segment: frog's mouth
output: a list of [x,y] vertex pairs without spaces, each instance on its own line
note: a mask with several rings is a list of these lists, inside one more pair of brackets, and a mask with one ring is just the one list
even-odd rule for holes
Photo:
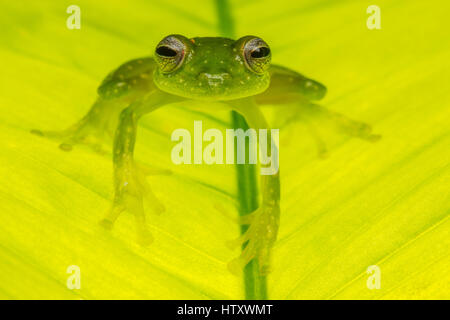
[[218,87],[224,84],[225,81],[231,79],[231,75],[228,73],[224,73],[212,74],[204,72],[199,74],[198,79],[200,82],[206,84],[211,87]]
[[191,75],[191,77],[184,78],[183,75],[178,79],[173,75],[168,75],[156,73],[154,77],[154,83],[158,89],[171,94],[191,99],[210,101],[221,101],[238,99],[261,93],[269,86],[270,80],[268,74],[261,75],[258,79],[248,77],[240,80],[236,84],[236,77],[224,70],[210,71],[205,70],[199,73]]

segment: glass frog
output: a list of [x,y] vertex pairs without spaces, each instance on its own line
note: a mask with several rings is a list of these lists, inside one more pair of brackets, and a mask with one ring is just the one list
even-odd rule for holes
[[[151,208],[156,212],[164,211],[164,207],[154,195],[144,176],[156,173],[138,164],[134,159],[133,154],[138,123],[141,117],[165,105],[190,100],[221,101],[225,107],[238,112],[245,118],[251,129],[269,129],[269,125],[260,109],[262,105],[277,106],[291,104],[298,114],[321,114],[331,119],[338,127],[351,135],[373,141],[379,138],[372,133],[369,125],[351,120],[311,102],[323,98],[326,92],[325,86],[294,71],[284,67],[271,64],[271,50],[265,41],[255,36],[245,36],[237,40],[218,37],[200,37],[190,38],[180,35],[169,35],[159,42],[153,56],[136,59],[123,64],[107,76],[98,88],[98,98],[88,113],[78,123],[61,132],[32,130],[37,134],[62,141],[59,148],[68,151],[77,143],[89,144],[96,149],[104,136],[113,137],[114,195],[111,208],[100,224],[110,230],[118,217],[125,210],[135,215],[139,242],[145,245],[152,240],[146,226],[143,201],[147,199]],[[258,209],[241,219],[241,223],[249,225],[248,231],[233,243],[246,245],[240,256],[228,263],[231,272],[238,272],[253,258],[257,259],[262,273],[268,272],[270,250],[276,239],[279,225],[280,211],[280,190],[279,173],[272,175],[262,175],[260,180],[261,200]]]

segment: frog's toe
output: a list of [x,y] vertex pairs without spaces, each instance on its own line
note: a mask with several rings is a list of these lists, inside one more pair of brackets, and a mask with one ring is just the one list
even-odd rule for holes
[[235,239],[226,241],[226,246],[230,249],[232,250],[235,249],[243,244],[249,240],[250,236],[251,235],[247,232],[245,232],[239,237]]
[[366,123],[354,120],[351,119],[339,113],[329,112],[330,117],[339,131],[350,136],[359,138],[367,141],[374,142],[378,141],[381,137],[381,135],[373,133],[372,126]]
[[65,142],[59,144],[59,149],[66,152],[72,151],[75,145],[79,144],[83,144],[99,155],[103,155],[107,154],[106,148],[105,147],[102,143],[98,142],[99,143],[83,141],[82,139],[81,139],[77,141],[72,139]]
[[167,175],[169,170],[153,168],[151,172],[149,171],[149,167],[145,167],[140,164],[135,164],[134,171],[134,178],[136,181],[136,185],[139,189],[139,193],[141,194],[143,199],[152,212],[158,215],[162,214],[166,210],[164,206],[154,193],[152,189],[146,179],[146,176],[153,175]]
[[345,119],[340,123],[340,127],[343,132],[351,136],[357,137],[365,140],[372,141],[378,137],[380,137],[378,135],[374,135],[372,132],[373,130],[371,126],[365,123],[351,120],[347,119]]
[[370,142],[375,142],[379,141],[382,137],[382,135],[378,134],[374,134],[372,131],[371,125],[370,127],[369,125],[370,131],[366,134],[362,138]]
[[238,276],[242,275],[243,271],[244,268],[247,263],[245,262],[239,257],[239,258],[234,259],[227,264],[227,268],[230,273],[236,276]]
[[114,222],[107,218],[103,218],[99,223],[100,226],[107,230],[112,230],[114,223]]
[[270,265],[269,256],[270,246],[265,246],[259,241],[255,239],[250,239],[242,252],[240,256],[230,261],[227,266],[228,270],[233,274],[238,276],[242,274],[243,270],[248,263],[254,259],[258,262],[259,273],[262,275],[267,275],[270,271]]
[[44,131],[37,129],[33,129],[29,131],[32,134],[52,140],[60,141],[63,140],[63,142],[59,144],[59,148],[64,151],[71,151],[73,147],[74,141],[75,143],[74,139],[70,139],[70,133],[66,131]]
[[95,152],[99,154],[106,154],[105,142],[105,135],[95,127],[86,124],[82,126],[75,126],[65,130],[57,131],[44,131],[36,129],[31,130],[30,132],[35,135],[46,138],[50,140],[55,141],[59,143],[59,148],[63,151],[71,151],[75,145],[86,145]]
[[240,225],[249,225],[255,215],[255,212],[241,216],[237,218],[226,209],[225,209],[223,205],[219,203],[215,203],[214,206],[215,209],[224,216],[235,222]]
[[71,130],[51,131],[46,131],[38,129],[33,129],[29,131],[32,134],[51,139],[63,139],[67,137],[71,134],[72,131]]
[[137,241],[139,245],[143,246],[147,246],[151,243],[153,242],[153,238],[150,232],[147,227],[146,223],[145,214],[142,202],[141,201],[137,202],[136,201],[136,206],[132,209],[135,215],[135,219],[137,232]]
[[59,147],[62,151],[66,151],[67,152],[72,150],[73,148],[72,144],[66,143],[61,143],[59,146]]
[[[114,201],[105,217],[99,222],[100,225],[107,230],[112,230],[113,227],[115,222],[119,216],[125,209],[124,205],[120,204],[119,201],[115,201]],[[116,200],[117,200],[118,196],[116,194]]]
[[31,131],[30,129],[30,133],[38,136],[42,136],[40,137],[44,136],[43,132],[40,130],[36,129],[32,129]]
[[147,182],[145,178],[147,176],[157,176],[161,175],[166,176],[170,175],[173,173],[171,170],[140,163],[135,163],[135,169],[137,177],[142,188],[144,199],[148,207],[156,214],[160,214],[166,211],[165,207],[156,196],[150,186]]
[[112,205],[109,211],[105,217],[98,223],[107,230],[112,230],[115,222],[119,216],[123,211],[126,211],[133,214],[135,218],[137,237],[137,243],[143,246],[149,245],[153,240],[152,234],[148,231],[146,223],[145,214],[143,206],[143,202],[141,197],[128,194],[121,194],[120,199],[116,199]]
[[233,274],[238,276],[242,274],[243,270],[248,263],[256,256],[255,244],[254,241],[249,241],[248,243],[242,252],[240,256],[230,261],[227,266],[229,271]]
[[142,198],[138,196],[139,197],[131,196],[125,197],[125,210],[135,215],[136,230],[137,232],[137,243],[143,246],[149,245],[153,240],[153,238],[147,227],[145,215]]
[[[249,225],[248,229],[240,236],[237,239],[226,241],[226,246],[233,250],[240,246],[244,245],[243,249],[239,257],[234,259],[228,263],[228,269],[232,274],[237,275],[241,274],[243,269],[252,259],[256,258],[258,262],[261,275],[267,273],[269,269],[269,255],[270,249],[275,241],[278,228],[278,224],[279,208],[277,204],[271,206],[266,204],[249,214],[239,217],[239,220],[235,219],[238,224],[243,225]],[[231,217],[231,214],[219,204],[215,204],[216,209],[227,217]]]

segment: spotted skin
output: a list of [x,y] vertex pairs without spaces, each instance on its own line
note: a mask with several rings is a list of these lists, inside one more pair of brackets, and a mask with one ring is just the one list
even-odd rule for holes
[[122,65],[117,69],[109,74],[102,82],[97,91],[100,97],[104,99],[116,99],[124,96],[133,91],[151,92],[154,88],[153,77],[153,73],[156,67],[156,61],[149,57],[132,60]]
[[[270,49],[264,41],[254,36],[246,36],[235,41],[227,38],[198,37],[189,39],[180,35],[169,35],[156,46],[154,57],[144,57],[127,62],[108,75],[98,88],[98,97],[91,109],[81,120],[67,130],[56,132],[33,130],[36,134],[61,141],[61,149],[68,151],[76,144],[89,144],[97,150],[98,144],[91,142],[107,136],[113,137],[114,195],[111,208],[101,224],[109,230],[123,211],[129,211],[135,215],[139,243],[146,245],[153,240],[145,225],[144,202],[156,213],[164,212],[164,206],[159,202],[145,178],[148,174],[157,174],[159,170],[149,170],[134,161],[134,148],[139,120],[145,115],[168,104],[189,100],[221,101],[225,106],[242,114],[252,128],[265,130],[269,127],[259,107],[268,104],[273,106],[290,105],[296,114],[321,113],[332,119],[339,127],[351,135],[370,140],[376,140],[378,136],[372,134],[370,126],[349,119],[310,102],[322,98],[327,90],[322,84],[284,67],[270,64]],[[277,237],[280,218],[280,171],[273,175],[263,175],[260,180],[261,202],[258,209],[241,219],[243,224],[250,224],[247,232],[234,242],[235,245],[247,244],[240,255],[229,263],[229,271],[239,273],[250,260],[257,258],[261,273],[267,273],[270,268],[270,251]]]

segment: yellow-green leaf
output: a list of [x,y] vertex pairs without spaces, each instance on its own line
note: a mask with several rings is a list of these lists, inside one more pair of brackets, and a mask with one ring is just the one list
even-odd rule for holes
[[[273,248],[272,271],[267,278],[267,296],[274,299],[415,299],[450,298],[450,220],[450,94],[449,90],[450,56],[449,27],[445,24],[450,6],[446,1],[377,1],[381,11],[381,30],[369,30],[366,25],[368,1],[209,1],[141,0],[119,1],[5,1],[0,12],[0,178],[0,299],[32,298],[92,299],[111,298],[193,299],[240,299],[245,297],[245,280],[227,272],[226,263],[240,253],[228,249],[224,242],[239,236],[239,226],[214,208],[218,202],[237,217],[236,202],[239,198],[234,165],[175,165],[170,161],[171,133],[176,128],[193,129],[193,120],[203,120],[204,128],[228,128],[232,125],[230,115],[213,104],[201,112],[182,107],[169,106],[144,119],[138,133],[136,156],[142,163],[174,171],[172,175],[148,178],[158,196],[168,209],[162,216],[147,215],[155,241],[147,248],[137,245],[133,216],[122,214],[111,233],[97,225],[109,207],[112,194],[112,164],[110,155],[101,156],[84,147],[76,147],[72,152],[62,152],[55,142],[30,134],[30,129],[63,129],[85,114],[96,97],[96,88],[107,73],[126,60],[150,54],[158,41],[167,34],[180,33],[189,36],[217,36],[228,27],[238,36],[253,34],[260,36],[271,46],[274,61],[323,82],[328,88],[328,96],[320,103],[330,109],[371,124],[384,138],[373,144],[327,131],[323,134],[329,144],[330,157],[318,160],[312,136],[300,122],[281,127],[281,222],[278,240]],[[71,3],[81,7],[81,30],[69,30],[66,26],[67,8]],[[67,268],[72,265],[80,266],[81,289],[70,290],[67,286]],[[367,267],[377,265],[381,272],[381,289],[367,288]],[[266,111],[271,124],[281,123],[282,114],[269,107]],[[219,2],[226,4],[227,14],[217,9]]]

